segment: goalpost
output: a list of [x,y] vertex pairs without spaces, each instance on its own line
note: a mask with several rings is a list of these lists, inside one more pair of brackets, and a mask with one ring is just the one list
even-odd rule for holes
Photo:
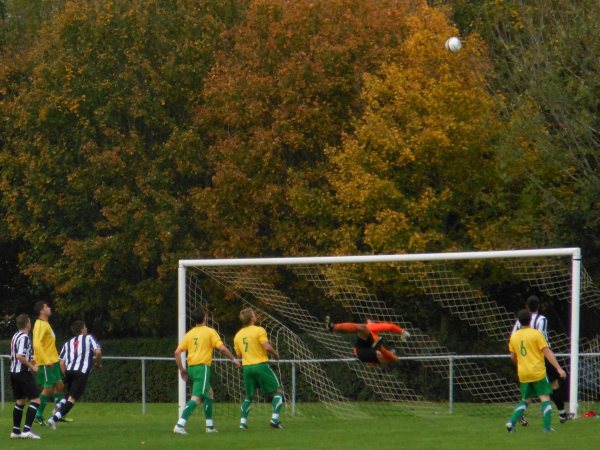
[[[312,350],[295,334],[298,329],[338,357],[349,356],[352,346],[347,339],[326,334],[320,320],[296,296],[304,289],[310,290],[312,296],[335,305],[363,318],[370,317],[377,321],[395,321],[411,331],[411,342],[405,344],[389,339],[407,354],[422,357],[431,356],[431,361],[422,363],[427,369],[443,375],[449,366],[435,356],[455,354],[416,326],[406,321],[389,305],[379,299],[370,286],[353,275],[369,272],[365,280],[379,277],[366,269],[374,265],[384,271],[388,281],[397,275],[400,283],[409,284],[422,295],[444,310],[491,338],[506,344],[516,314],[473,286],[463,273],[457,274],[448,264],[459,261],[471,263],[475,271],[488,260],[512,261],[502,268],[545,294],[563,296],[571,303],[570,336],[550,335],[550,346],[559,354],[561,344],[569,352],[570,392],[569,410],[576,415],[578,406],[581,264],[580,248],[560,248],[555,249],[489,251],[419,254],[267,258],[180,260],[178,272],[178,336],[180,340],[185,336],[189,312],[194,305],[206,306],[205,295],[192,277],[204,277],[212,280],[233,298],[238,300],[236,311],[243,306],[252,306],[269,325],[268,330],[272,337],[275,332],[294,358],[310,359],[314,357]],[[514,380],[507,382],[500,376],[471,362],[466,361],[456,366],[457,375],[453,381],[469,395],[483,402],[511,402],[518,393]],[[424,397],[396,375],[367,368],[362,364],[349,363],[348,368],[382,401],[416,405],[428,402]],[[344,400],[344,396],[318,364],[307,364],[305,375],[318,399],[333,411],[345,414],[353,411]],[[570,257],[570,267],[547,266],[543,258]],[[186,383],[179,378],[178,400],[180,413],[186,404]],[[295,283],[301,286],[292,292],[285,292],[286,285]],[[286,272],[263,274],[266,265],[270,270]],[[489,386],[495,386],[496,392],[489,392]]]

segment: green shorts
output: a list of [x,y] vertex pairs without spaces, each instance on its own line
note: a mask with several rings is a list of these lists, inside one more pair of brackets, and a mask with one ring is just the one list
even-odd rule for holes
[[251,399],[254,397],[258,386],[265,393],[271,393],[282,387],[276,375],[267,362],[256,364],[243,366],[243,373],[245,388],[246,398]]
[[522,400],[526,400],[529,398],[536,398],[542,395],[549,395],[553,392],[551,387],[547,376],[535,382],[528,382],[520,384],[521,388]]
[[57,362],[52,365],[51,367],[47,365],[40,365],[39,370],[37,376],[37,383],[45,388],[52,387],[56,385],[57,383],[62,382],[62,376],[59,363]]
[[187,369],[188,375],[192,383],[192,395],[201,398],[210,398],[210,392],[211,388],[210,383],[211,371],[211,367],[202,363],[197,365],[189,366]]

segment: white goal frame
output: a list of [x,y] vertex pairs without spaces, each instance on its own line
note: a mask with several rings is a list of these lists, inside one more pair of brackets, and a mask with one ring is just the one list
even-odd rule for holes
[[[259,266],[324,264],[371,263],[425,261],[494,259],[560,256],[571,256],[571,322],[570,343],[570,384],[569,388],[570,398],[569,409],[571,413],[577,414],[578,402],[580,312],[581,268],[581,248],[568,248],[488,251],[411,254],[339,256],[307,257],[250,258],[230,259],[191,259],[179,260],[178,277],[178,340],[182,340],[186,332],[186,268],[209,266]],[[186,383],[178,376],[178,406],[181,414],[186,403]]]

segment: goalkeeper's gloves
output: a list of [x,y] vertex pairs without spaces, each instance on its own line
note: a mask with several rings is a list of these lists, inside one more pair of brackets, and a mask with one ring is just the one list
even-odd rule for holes
[[405,329],[401,335],[401,339],[404,343],[405,342],[410,338],[410,333],[406,330]]

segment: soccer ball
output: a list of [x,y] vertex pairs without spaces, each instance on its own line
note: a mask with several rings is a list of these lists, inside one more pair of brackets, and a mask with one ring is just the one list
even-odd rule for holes
[[446,40],[445,44],[445,48],[450,51],[453,52],[457,52],[462,48],[462,44],[461,40],[457,37],[453,36]]

